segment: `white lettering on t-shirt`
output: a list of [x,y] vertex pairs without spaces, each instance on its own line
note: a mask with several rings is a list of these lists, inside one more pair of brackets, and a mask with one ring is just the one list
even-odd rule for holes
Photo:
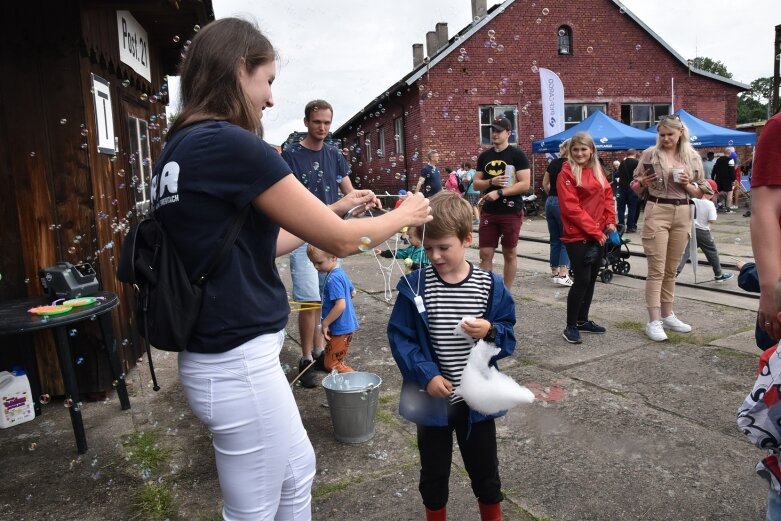
[[165,164],[159,177],[153,175],[151,186],[151,199],[154,207],[162,206],[169,203],[178,201],[178,178],[180,170],[179,164],[173,160]]

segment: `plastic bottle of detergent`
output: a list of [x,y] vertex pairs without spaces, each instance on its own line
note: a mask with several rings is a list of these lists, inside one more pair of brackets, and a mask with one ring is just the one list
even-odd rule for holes
[[21,368],[16,367],[10,372],[4,371],[0,372],[0,428],[6,428],[35,419],[34,404],[32,394],[28,379],[25,373]]

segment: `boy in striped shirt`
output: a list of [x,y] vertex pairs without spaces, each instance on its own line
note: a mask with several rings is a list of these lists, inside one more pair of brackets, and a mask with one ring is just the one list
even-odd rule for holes
[[[445,521],[454,432],[480,509],[481,520],[500,520],[502,496],[497,457],[495,418],[503,414],[487,416],[470,409],[466,403],[451,392],[460,385],[461,376],[472,348],[479,338],[494,343],[502,350],[491,362],[510,355],[515,349],[514,325],[516,320],[514,302],[499,276],[476,267],[464,257],[472,241],[472,211],[469,203],[455,193],[443,191],[430,199],[433,221],[415,230],[432,265],[401,278],[397,288],[399,292],[388,326],[388,334],[392,353],[403,377],[400,405],[400,415],[417,424],[417,437],[421,460],[420,489],[428,521]],[[453,332],[463,317],[477,317],[463,322],[464,337]]]

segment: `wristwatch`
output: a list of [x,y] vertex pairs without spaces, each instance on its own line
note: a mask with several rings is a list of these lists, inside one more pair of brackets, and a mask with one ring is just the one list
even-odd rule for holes
[[494,343],[496,339],[496,332],[495,328],[493,324],[491,324],[489,329],[487,333],[484,337],[483,340],[490,343]]
[[503,188],[502,190],[501,188],[497,190],[497,193],[499,197],[503,197],[504,195]]

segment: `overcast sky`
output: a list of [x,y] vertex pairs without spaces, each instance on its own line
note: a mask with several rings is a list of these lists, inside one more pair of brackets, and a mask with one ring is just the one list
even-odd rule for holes
[[[323,97],[335,106],[332,131],[412,69],[412,43],[425,43],[425,33],[434,29],[436,22],[447,22],[451,37],[471,21],[471,0],[265,0],[261,2],[246,0],[212,0],[216,18],[239,16],[253,18],[272,42],[281,57],[273,90],[275,107],[266,110],[263,120],[266,141],[276,144],[283,142],[291,131],[303,130],[303,106],[310,100]],[[778,0],[625,0],[623,4],[686,59],[702,55],[723,62],[736,80],[747,83],[759,77],[772,76],[774,26],[781,23],[781,5]],[[545,0],[515,0],[528,4],[531,10],[545,8]],[[488,0],[489,7],[500,2]]]

